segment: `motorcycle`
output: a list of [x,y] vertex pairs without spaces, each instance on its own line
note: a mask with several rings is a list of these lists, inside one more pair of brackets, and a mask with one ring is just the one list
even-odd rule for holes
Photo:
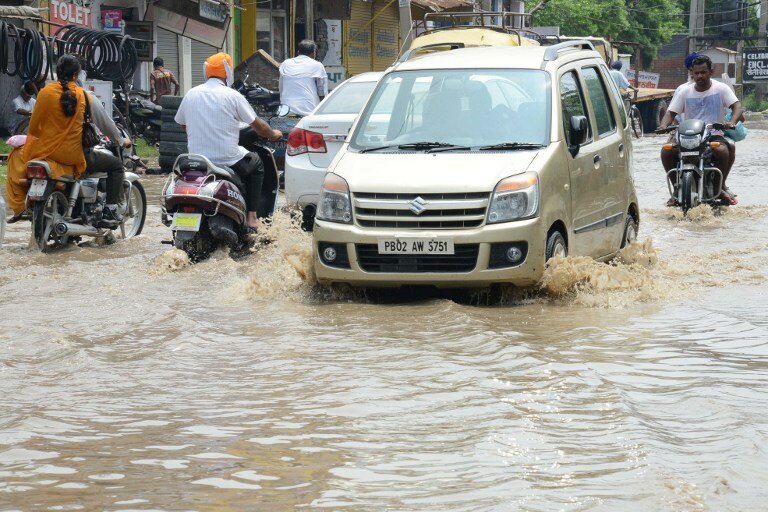
[[119,124],[128,127],[133,137],[143,137],[150,146],[159,143],[162,123],[162,107],[149,100],[149,93],[129,90],[128,97],[128,109],[126,109],[124,95],[121,90],[117,90],[114,95],[114,121]]
[[[101,222],[106,196],[106,183],[107,173],[87,172],[77,180],[67,176],[52,179],[49,164],[42,160],[34,160],[27,163],[26,174],[28,184],[27,203],[32,211],[32,225],[34,238],[41,252],[48,252],[56,248],[64,246],[71,241],[77,241],[85,235],[100,240],[106,240],[114,237],[113,230],[119,230],[122,240],[139,235],[142,231],[146,215],[146,195],[138,175],[126,171],[123,187],[125,209],[122,222],[114,228],[98,227]],[[103,139],[94,149],[108,150],[121,159],[122,153],[117,145]]]
[[[219,247],[227,247],[236,252],[246,249],[250,244],[247,234],[245,191],[243,184],[235,172],[228,167],[218,166],[202,155],[185,153],[178,156],[161,194],[161,221],[172,230],[173,240],[165,242],[186,252],[193,263],[204,260]],[[265,172],[258,212],[260,218],[272,217],[277,204],[279,176],[273,150],[267,147],[264,140],[249,127],[240,131],[240,145],[259,156],[263,161]]]
[[[701,120],[690,119],[682,122],[678,125],[655,131],[658,133],[668,133],[676,130],[675,140],[679,158],[677,166],[667,172],[667,183],[670,195],[685,212],[702,204],[708,204],[712,206],[728,205],[719,198],[722,192],[723,180],[722,172],[713,163],[713,149],[719,147],[721,142],[711,140],[713,130],[723,130],[724,126],[720,123],[706,124]],[[664,149],[672,149],[676,145],[668,144]]]

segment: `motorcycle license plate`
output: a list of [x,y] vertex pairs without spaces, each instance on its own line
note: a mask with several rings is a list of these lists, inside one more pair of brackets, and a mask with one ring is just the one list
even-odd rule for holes
[[454,243],[452,239],[448,238],[380,238],[378,241],[378,250],[379,254],[427,254],[450,255],[454,255]]
[[201,222],[202,214],[196,213],[197,214],[187,213],[175,213],[171,225],[171,229],[182,231],[191,231],[195,232],[199,231]]
[[37,200],[43,198],[47,184],[47,180],[37,179],[33,179],[27,194],[28,198]]
[[692,151],[688,152],[681,152],[680,155],[684,157],[687,156],[699,156],[699,152],[697,151]]

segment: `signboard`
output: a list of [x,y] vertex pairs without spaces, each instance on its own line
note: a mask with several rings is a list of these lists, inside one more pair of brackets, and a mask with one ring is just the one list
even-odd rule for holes
[[[639,81],[636,87],[643,88],[658,88],[660,74],[641,71],[639,75]],[[635,86],[635,70],[630,70],[626,71],[626,76],[631,85]]]
[[113,105],[112,101],[113,97],[113,83],[109,81],[93,80],[86,80],[84,86],[85,89],[93,93],[100,101],[109,115],[113,115]]
[[91,11],[92,0],[50,0],[49,11],[50,22],[63,25],[73,24],[89,28],[92,28],[92,9]]
[[743,65],[742,82],[747,83],[768,82],[768,47],[752,47],[744,49],[743,58]]
[[[160,3],[149,5],[145,14],[145,21],[154,21],[156,26],[200,42],[219,48],[224,46],[230,19],[228,15],[223,22],[208,20],[201,17],[196,10],[193,17],[188,12],[184,14],[161,7]],[[172,0],[158,0],[168,3]],[[188,3],[195,6],[194,2]]]
[[225,22],[229,13],[229,7],[214,0],[199,0],[199,15],[203,18],[222,23]]
[[123,14],[122,10],[116,9],[106,9],[101,11],[103,31],[122,33],[123,27]]
[[318,60],[326,66],[342,66],[342,24],[341,20],[331,20],[325,19],[316,21],[316,35],[318,47]]
[[[136,21],[125,21],[125,34],[135,38],[134,43],[139,61],[149,62],[153,61],[152,42],[154,38],[152,22]],[[140,39],[144,41],[136,40]]]
[[342,66],[325,66],[326,72],[328,76],[329,90],[332,90],[346,79],[346,69]]

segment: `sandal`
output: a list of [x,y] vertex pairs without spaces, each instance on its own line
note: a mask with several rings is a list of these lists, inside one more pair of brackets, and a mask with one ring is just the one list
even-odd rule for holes
[[680,206],[680,204],[677,200],[676,198],[672,197],[667,201],[666,206],[669,207],[676,207]]
[[738,204],[738,200],[737,200],[735,195],[731,193],[728,189],[723,189],[719,197],[720,200],[726,205],[732,206]]
[[13,224],[20,221],[25,220],[31,220],[31,214],[29,210],[27,209],[20,213],[20,214],[12,216],[11,218],[7,220],[7,224]]

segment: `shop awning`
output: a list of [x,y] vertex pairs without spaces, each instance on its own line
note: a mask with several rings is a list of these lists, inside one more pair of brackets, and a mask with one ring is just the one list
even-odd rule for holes
[[411,0],[411,3],[416,5],[426,10],[429,10],[434,12],[438,12],[449,9],[452,9],[460,7],[473,7],[474,2],[470,0]]

